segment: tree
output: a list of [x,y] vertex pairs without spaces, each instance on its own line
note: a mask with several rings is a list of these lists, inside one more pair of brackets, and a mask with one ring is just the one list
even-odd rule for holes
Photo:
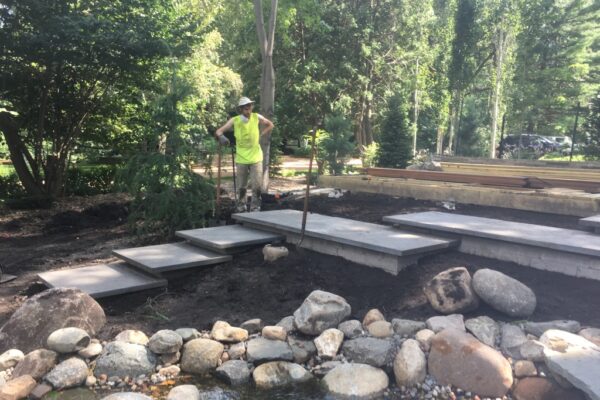
[[585,155],[587,159],[600,159],[600,90],[590,103],[589,110],[583,127],[588,139],[588,142],[585,148]]
[[[273,66],[273,53],[275,38],[275,32],[278,0],[271,0],[270,15],[269,19],[268,30],[265,32],[265,26],[263,12],[262,0],[254,0],[254,9],[258,39],[262,60],[262,68],[260,86],[260,108],[265,117],[272,120],[274,116],[275,92],[275,72]],[[260,142],[263,153],[263,174],[262,189],[266,194],[269,184],[269,170],[270,152],[271,136],[261,136]]]
[[0,127],[10,151],[10,156],[18,176],[29,194],[56,196],[62,194],[69,158],[75,146],[100,132],[105,135],[128,105],[141,101],[131,97],[131,93],[139,93],[138,89],[148,86],[158,61],[165,57],[187,53],[195,39],[197,22],[175,14],[170,1],[164,0],[125,1],[115,2],[107,0],[5,0],[0,8],[0,97],[5,101],[4,111],[0,111]]
[[350,123],[343,115],[335,114],[325,118],[325,131],[320,132],[317,139],[317,147],[318,157],[322,163],[326,165],[330,174],[337,175],[341,174],[346,160],[354,148],[354,144],[350,141],[353,134]]
[[409,124],[409,119],[406,105],[402,96],[397,94],[390,97],[387,104],[386,113],[381,126],[378,161],[378,167],[399,168],[405,168],[409,163],[412,158],[412,139]]

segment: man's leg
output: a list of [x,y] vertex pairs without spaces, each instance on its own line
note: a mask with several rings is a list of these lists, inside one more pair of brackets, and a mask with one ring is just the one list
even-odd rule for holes
[[262,189],[261,191],[262,183],[262,175],[263,173],[262,162],[261,162],[250,165],[250,183],[252,191],[252,198],[250,207],[250,211],[260,211],[261,203],[261,197]]
[[248,176],[250,171],[249,165],[236,163],[236,184],[237,188],[236,199],[236,212],[246,212],[246,196],[248,180]]

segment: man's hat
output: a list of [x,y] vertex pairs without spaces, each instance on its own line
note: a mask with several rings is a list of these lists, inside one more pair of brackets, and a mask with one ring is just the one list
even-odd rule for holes
[[253,104],[255,102],[246,97],[241,97],[238,104],[238,107],[242,107],[249,104]]

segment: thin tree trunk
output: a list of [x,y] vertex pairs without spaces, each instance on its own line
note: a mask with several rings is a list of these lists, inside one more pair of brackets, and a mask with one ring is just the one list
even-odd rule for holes
[[418,86],[419,64],[419,60],[418,56],[416,60],[415,77],[414,97],[413,99],[414,103],[413,108],[413,122],[412,126],[413,134],[413,156],[415,156],[417,152],[417,139],[418,127],[419,105],[419,95]]
[[495,52],[496,54],[496,70],[495,83],[493,91],[491,122],[491,133],[489,153],[490,158],[496,158],[496,140],[498,124],[499,105],[500,103],[503,68],[504,57],[506,48],[506,32],[500,29],[496,34]]

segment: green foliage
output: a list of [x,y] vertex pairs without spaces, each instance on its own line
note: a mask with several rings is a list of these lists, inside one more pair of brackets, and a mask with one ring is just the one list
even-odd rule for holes
[[0,174],[0,199],[5,199],[17,198],[25,196],[25,191],[20,182],[16,174],[13,173],[5,175]]
[[412,158],[411,134],[409,128],[408,117],[405,103],[402,95],[397,94],[390,97],[388,101],[386,113],[381,128],[379,150],[377,158],[377,165],[380,167],[395,168],[406,168]]
[[361,160],[363,168],[374,167],[377,163],[377,158],[379,151],[379,144],[376,142],[374,142],[369,145],[364,147],[361,153]]
[[166,237],[173,237],[175,230],[197,228],[207,226],[214,210],[215,194],[213,185],[207,180],[192,172],[189,166],[181,163],[175,155],[151,154],[142,154],[132,158],[122,172],[120,178],[128,192],[134,196],[131,206],[129,221],[131,229],[138,234],[146,234],[150,233]]
[[83,196],[109,193],[115,191],[115,181],[118,170],[118,166],[114,165],[93,165],[91,166],[77,166],[71,169],[67,173],[67,182],[65,186],[65,194],[70,195]]
[[325,122],[324,126],[325,130],[320,132],[317,138],[317,159],[324,163],[330,174],[338,175],[343,172],[345,162],[352,152],[355,147],[351,141],[352,136],[351,123],[343,115],[335,114],[325,118]]
[[584,151],[586,159],[591,159],[596,160],[600,159],[600,90],[597,95],[591,101],[583,128],[588,139],[588,141]]

